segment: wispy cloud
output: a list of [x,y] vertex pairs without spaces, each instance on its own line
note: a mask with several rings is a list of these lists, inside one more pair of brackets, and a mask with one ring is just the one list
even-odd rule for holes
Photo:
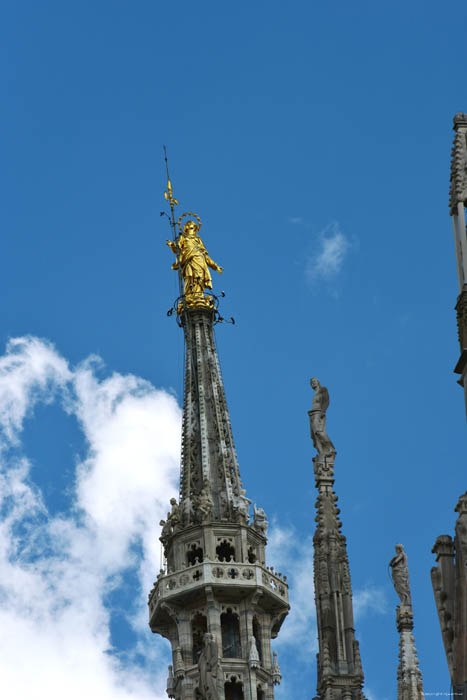
[[356,591],[353,597],[354,611],[355,620],[361,619],[368,613],[373,612],[381,614],[385,614],[387,611],[387,600],[383,589],[373,585],[369,585],[361,590]]
[[289,223],[296,225],[302,224],[304,221],[303,217],[299,216],[290,216],[288,219]]
[[[169,499],[177,491],[180,410],[174,398],[136,376],[115,374],[100,380],[95,371],[100,365],[94,357],[73,369],[51,344],[32,337],[11,340],[4,356],[0,358],[0,585],[0,672],[8,697],[56,700],[98,697],[102,700],[158,700],[163,698],[167,663],[167,645],[148,634],[143,601],[160,563],[155,524],[164,513]],[[50,515],[40,489],[30,480],[30,464],[21,444],[24,421],[40,403],[56,401],[78,420],[88,452],[76,466],[72,509],[64,514]],[[124,656],[114,653],[111,634],[112,612],[104,602],[110,590],[116,590],[129,572],[137,579],[135,599],[142,602],[128,612],[136,636],[135,653]],[[137,663],[134,654],[143,654]]]
[[307,278],[311,283],[319,280],[330,281],[335,280],[342,269],[345,259],[351,247],[350,239],[342,232],[338,223],[334,222],[318,233],[315,239],[315,250],[308,258],[306,266],[306,274]]

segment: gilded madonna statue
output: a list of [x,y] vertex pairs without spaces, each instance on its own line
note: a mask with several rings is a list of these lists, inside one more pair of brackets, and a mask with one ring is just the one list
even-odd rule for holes
[[198,234],[201,225],[190,219],[185,224],[177,242],[168,240],[167,244],[176,256],[176,261],[172,265],[173,270],[180,269],[184,282],[184,291],[186,304],[190,307],[197,306],[210,306],[211,302],[204,295],[204,289],[212,289],[212,280],[209,268],[222,274],[223,269],[211,259],[202,240]]

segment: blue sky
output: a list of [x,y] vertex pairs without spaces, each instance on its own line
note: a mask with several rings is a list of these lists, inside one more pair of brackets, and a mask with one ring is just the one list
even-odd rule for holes
[[[314,492],[307,411],[311,405],[310,377],[316,374],[331,393],[327,429],[337,448],[336,485],[349,552],[367,694],[373,700],[395,697],[397,660],[396,597],[386,569],[397,542],[404,543],[409,557],[415,617],[415,634],[426,692],[449,692],[449,681],[429,578],[434,538],[453,531],[457,498],[465,489],[465,414],[462,392],[452,371],[459,354],[454,310],[457,286],[451,224],[447,208],[452,115],[467,108],[464,86],[467,7],[455,0],[446,8],[435,2],[224,2],[27,2],[5,4],[0,21],[2,246],[0,259],[1,349],[0,366],[1,500],[0,618],[7,642],[0,643],[11,697],[61,698],[63,692],[127,700],[163,697],[168,648],[146,628],[145,599],[159,564],[158,522],[176,488],[183,359],[182,333],[166,314],[178,292],[170,251],[165,246],[163,143],[167,144],[174,188],[182,209],[199,213],[209,254],[225,269],[213,291],[226,290],[221,309],[237,323],[218,327],[217,339],[242,475],[250,497],[264,507],[272,522],[269,562],[290,576],[294,609],[276,645],[284,680],[277,698],[310,697],[315,693],[315,619],[310,595]],[[19,651],[36,660],[25,671]]]

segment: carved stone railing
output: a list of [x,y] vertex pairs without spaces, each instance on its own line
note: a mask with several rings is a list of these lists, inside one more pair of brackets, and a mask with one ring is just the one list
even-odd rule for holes
[[181,593],[205,585],[232,585],[244,587],[260,587],[265,588],[284,602],[288,604],[288,589],[286,578],[259,564],[249,564],[233,562],[222,562],[205,560],[203,563],[194,565],[176,572],[160,575],[149,595],[149,607],[152,614],[159,600],[164,600]]

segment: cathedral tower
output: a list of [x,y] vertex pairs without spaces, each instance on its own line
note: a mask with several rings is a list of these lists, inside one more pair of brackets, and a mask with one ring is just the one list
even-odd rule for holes
[[201,220],[191,212],[182,228],[183,214],[179,220],[177,233],[174,213],[175,201],[169,179],[166,196],[171,206],[174,240],[167,243],[177,258],[171,268],[178,270],[181,294],[173,309],[185,340],[185,376],[180,487],[179,502],[173,497],[166,521],[161,521],[165,563],[149,596],[150,629],[170,640],[173,659],[167,683],[168,696],[177,700],[273,700],[275,686],[281,678],[276,656],[271,653],[271,639],[276,637],[289,608],[286,577],[266,566],[267,522],[263,509],[254,506],[252,522],[250,518],[250,502],[242,485],[214,337],[214,326],[221,318],[217,309],[217,299],[208,291],[212,286],[209,268],[219,272],[223,271],[209,256],[199,234]]
[[339,519],[338,499],[333,489],[334,479],[334,466],[336,451],[326,432],[326,413],[329,403],[328,391],[314,377],[310,383],[315,392],[311,410],[309,411],[311,435],[317,454],[313,459],[316,486],[318,491],[316,506],[316,530],[314,536],[314,576],[319,652],[317,656],[318,673],[317,692],[319,700],[364,700],[362,688],[364,679],[358,643],[355,636],[351,582],[345,536],[341,532],[342,524]]

